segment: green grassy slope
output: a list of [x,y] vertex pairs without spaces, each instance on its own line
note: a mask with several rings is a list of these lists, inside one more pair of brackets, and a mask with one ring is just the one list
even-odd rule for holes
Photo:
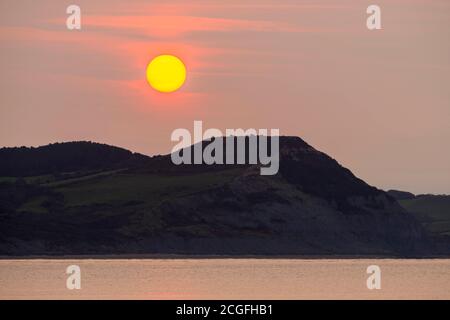
[[[239,170],[225,170],[221,172],[212,172],[200,174],[176,176],[152,174],[142,174],[128,173],[121,170],[103,172],[72,179],[66,179],[38,185],[49,189],[55,193],[61,195],[61,212],[74,207],[102,205],[119,206],[144,206],[151,207],[165,200],[170,200],[171,197],[177,197],[190,194],[224,184],[237,175]],[[39,213],[47,212],[49,207],[48,202],[53,201],[53,194],[36,194],[20,206],[19,211],[23,211]],[[39,181],[31,177],[26,177],[25,181]]]
[[414,215],[424,226],[427,230],[436,235],[445,235],[450,236],[450,196],[442,195],[421,195],[411,199],[398,200],[403,207]]

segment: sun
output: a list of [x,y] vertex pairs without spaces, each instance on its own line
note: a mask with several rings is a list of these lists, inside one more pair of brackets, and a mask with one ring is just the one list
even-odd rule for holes
[[147,80],[151,87],[156,90],[160,92],[168,93],[173,92],[179,89],[184,83],[186,79],[186,68],[184,64],[180,59],[175,56],[171,55],[159,55],[154,58],[147,66],[146,74]]

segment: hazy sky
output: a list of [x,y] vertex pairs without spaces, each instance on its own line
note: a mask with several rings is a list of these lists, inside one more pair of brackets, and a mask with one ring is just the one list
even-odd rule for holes
[[[367,182],[381,188],[397,188],[418,193],[450,193],[450,0],[299,1],[277,0],[255,1],[234,0],[220,1],[137,1],[92,0],[48,1],[1,0],[0,5],[0,97],[0,146],[41,145],[59,141],[88,140],[112,144],[150,155],[170,152],[175,143],[170,141],[171,132],[177,128],[192,128],[194,120],[202,120],[206,128],[279,128],[282,135],[296,135],[333,157]],[[172,94],[158,94],[150,88],[145,79],[146,64],[157,54],[174,53],[186,63],[188,80],[181,90]],[[369,31],[366,27],[366,7],[375,3],[382,8],[382,31]],[[66,7],[71,4],[80,5],[82,13],[82,31],[69,31],[66,27]]]

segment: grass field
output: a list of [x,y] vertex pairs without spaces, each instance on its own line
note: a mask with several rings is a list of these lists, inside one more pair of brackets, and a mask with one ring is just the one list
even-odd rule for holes
[[105,205],[117,208],[128,206],[150,207],[169,199],[191,194],[222,185],[238,175],[239,170],[229,170],[218,172],[208,172],[200,174],[171,176],[166,175],[126,173],[120,170],[91,174],[42,184],[42,178],[25,177],[28,183],[36,183],[50,191],[44,195],[40,194],[30,198],[20,206],[19,211],[32,212],[42,214],[48,212],[52,202],[59,201],[62,211],[75,207],[99,205]]
[[435,234],[442,235],[450,235],[450,196],[442,195],[420,195],[413,199],[400,200],[399,202],[403,207],[414,215],[424,226],[427,230]]
[[222,184],[232,178],[233,174],[229,172],[224,172],[220,174],[207,173],[198,175],[176,176],[163,176],[152,174],[124,174],[120,173],[79,181],[61,186],[57,186],[55,190],[63,194],[67,206],[88,205],[99,203],[108,203],[113,204],[124,203],[132,201],[152,202],[160,200],[169,196],[178,196],[195,192]]

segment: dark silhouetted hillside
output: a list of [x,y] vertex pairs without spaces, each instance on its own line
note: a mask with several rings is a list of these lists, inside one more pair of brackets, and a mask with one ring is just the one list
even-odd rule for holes
[[400,199],[399,202],[406,210],[416,217],[416,218],[433,237],[434,241],[441,251],[446,252],[444,251],[450,252],[450,195],[428,195],[418,195],[412,198]]
[[[169,155],[149,158],[134,154],[122,149],[88,143],[58,144],[54,153],[44,152],[39,163],[32,160],[37,150],[10,149],[0,154],[0,163],[10,163],[17,177],[11,177],[11,168],[0,181],[0,254],[11,255],[50,254],[218,254],[241,255],[368,255],[391,256],[427,256],[439,253],[427,233],[416,218],[399,205],[391,195],[367,184],[326,154],[318,151],[298,137],[280,137],[280,172],[273,176],[261,176],[259,165],[208,166],[204,165],[173,165]],[[77,175],[63,175],[69,170],[85,171]],[[15,159],[22,164],[14,166],[11,159]],[[35,175],[48,174],[43,178]]]
[[40,175],[64,172],[96,170],[104,170],[121,167],[133,164],[137,161],[141,161],[147,157],[139,154],[131,153],[130,151],[120,148],[103,144],[82,141],[80,142],[57,143],[35,148],[22,147],[8,148],[0,148],[0,176],[36,176]]
[[398,200],[414,199],[415,197],[416,196],[412,193],[403,191],[395,190],[388,190],[387,193],[395,199]]

